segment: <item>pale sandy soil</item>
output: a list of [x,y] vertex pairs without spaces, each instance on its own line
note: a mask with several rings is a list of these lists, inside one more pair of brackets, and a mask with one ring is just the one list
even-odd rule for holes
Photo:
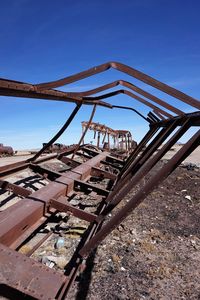
[[[191,155],[187,157],[185,161],[182,163],[192,163],[197,165],[200,166],[200,146],[195,150],[194,149],[193,153],[191,153]],[[175,149],[170,151],[164,156],[164,159],[170,159],[181,147],[180,145],[176,145],[171,149]]]
[[14,163],[28,159],[32,157],[34,155],[21,155],[23,156],[16,155],[18,156],[6,157],[1,157],[0,160],[0,167],[5,165]]

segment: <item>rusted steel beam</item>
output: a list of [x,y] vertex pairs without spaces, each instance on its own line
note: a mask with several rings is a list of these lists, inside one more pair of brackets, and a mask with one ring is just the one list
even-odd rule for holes
[[68,93],[60,91],[54,90],[48,90],[40,92],[41,91],[35,91],[34,86],[30,84],[18,83],[20,82],[17,83],[12,80],[10,80],[0,79],[0,95],[14,97],[26,98],[39,99],[50,100],[59,101],[70,102],[75,103],[80,105],[84,103],[86,105],[93,105],[95,104],[109,108],[113,108],[111,104],[100,101],[96,102],[94,101],[84,100],[80,97],[78,96],[70,97]]
[[128,158],[125,163],[125,164],[121,170],[121,171],[118,177],[121,177],[124,172],[130,165],[130,164],[137,156],[143,149],[156,133],[159,129],[160,128],[151,128],[150,126],[149,130],[140,142],[135,149]]
[[[28,160],[24,160],[19,162],[7,165],[0,167],[0,178],[4,178],[10,175],[21,171],[29,167],[30,166],[30,162]],[[76,146],[77,145],[72,145],[74,146],[71,146],[66,150],[61,153],[57,154],[49,155],[45,157],[40,158],[35,161],[34,164],[38,164],[58,157],[62,157],[65,155],[71,154],[74,150]]]
[[[87,178],[89,175],[93,166],[98,166],[101,160],[105,158],[108,152],[103,152],[93,158],[82,166],[82,165],[77,167],[71,172],[65,172],[53,182],[49,183],[48,185],[33,193],[31,195],[15,204],[10,207],[3,212],[3,215],[0,220],[0,242],[8,246],[12,244],[18,238],[27,230],[37,222],[40,218],[44,216],[50,199],[56,199],[61,196],[65,196],[73,190],[74,186],[74,179],[79,180]],[[107,195],[107,191],[99,189],[99,192]],[[96,186],[93,190],[98,189]],[[15,212],[13,217],[10,216]],[[56,175],[60,175],[59,173]]]
[[95,248],[100,244],[105,237],[125,219],[147,196],[150,193],[166,178],[173,172],[180,163],[200,145],[200,129],[165,165],[136,193],[124,207],[120,210],[104,225],[102,227],[83,247],[79,252],[79,256],[85,257]]
[[149,122],[146,117],[143,116],[145,115],[143,115],[138,111],[135,109],[131,107],[117,105],[113,105],[113,108],[117,108],[122,109],[129,110],[133,111],[146,121]]
[[12,191],[13,194],[18,195],[25,197],[29,196],[31,193],[31,191],[25,188],[13,183],[9,183],[8,181],[0,180],[0,189],[1,189],[5,191]]
[[[124,160],[111,156],[108,152],[106,156],[106,161],[112,162],[113,163],[117,163],[123,165],[125,164]],[[99,154],[99,152],[95,150],[91,149],[86,146],[84,146],[83,145],[82,150],[90,154],[91,156],[92,154],[95,155]],[[103,153],[105,152],[100,152]]]
[[76,115],[79,110],[81,106],[82,105],[76,105],[76,106],[69,117],[65,123],[62,127],[50,141],[44,145],[42,149],[34,155],[35,156],[28,160],[30,161],[34,161],[50,146],[63,134],[70,124]]
[[155,110],[152,111],[162,120],[165,120],[164,116],[162,114]]
[[74,189],[76,190],[77,186],[79,190],[80,187],[80,190],[89,191],[93,191],[100,195],[104,196],[108,196],[109,192],[108,190],[101,188],[100,189],[97,185],[89,183],[79,180],[75,180],[74,183]]
[[137,183],[152,169],[159,160],[163,158],[163,157],[171,148],[187,131],[190,127],[190,120],[188,119],[182,127],[176,132],[174,134],[164,146],[153,156],[144,164],[134,176],[132,174],[130,171],[126,178],[126,185],[125,183],[121,185],[121,189],[120,189],[117,194],[116,192],[110,194],[110,202],[107,197],[107,201],[109,204],[104,212],[104,214],[108,213],[123,199],[125,195],[130,192]]
[[187,113],[181,116],[174,117],[167,120],[162,120],[158,122],[153,124],[152,126],[159,127],[165,127],[169,124],[175,121],[176,120],[177,122],[177,126],[182,126],[187,119],[190,118],[191,126],[200,126],[200,111],[198,111],[191,113]]
[[59,80],[54,81],[35,85],[35,90],[40,91],[51,88],[55,88],[86,78],[96,74],[101,73],[111,68],[112,68],[127,74],[133,77],[166,93],[190,105],[199,109],[200,109],[200,102],[192,97],[187,95],[184,93],[178,90],[147,75],[135,69],[121,63],[117,62],[110,62],[97,66],[85,71],[69,76]]
[[158,111],[164,115],[169,118],[173,116],[172,115],[164,110],[158,107],[150,102],[139,96],[127,90],[118,90],[113,92],[105,94],[104,94],[100,96],[92,97],[83,97],[83,100],[91,101],[96,100],[100,101],[100,100],[112,97],[119,94],[124,94],[132,98],[137,100],[138,101],[151,108]]
[[85,152],[82,152],[78,151],[77,150],[76,155],[87,159],[91,159],[93,156],[85,154]]
[[79,218],[88,222],[92,222],[96,219],[96,215],[85,211],[76,207],[75,207],[68,202],[68,198],[63,196],[62,196],[57,199],[51,199],[49,203],[50,205],[50,207],[52,207],[59,211],[72,213],[75,217]]
[[[10,296],[10,299],[23,299],[24,295],[30,296],[32,300],[33,299],[48,300],[52,299],[56,299],[59,291],[67,280],[66,276],[39,263],[31,259],[24,256],[24,255],[10,249],[4,245],[0,244],[0,275],[1,295],[7,296],[6,298]],[[18,290],[22,294],[15,294],[14,291]]]
[[119,171],[122,169],[122,166],[116,164],[106,161],[101,161],[102,164],[108,166],[109,166]]
[[[130,196],[130,200],[114,215],[104,224],[105,218],[123,198],[127,196],[128,192],[146,176],[163,156],[191,126],[200,126],[200,112],[184,114],[182,110],[127,82],[119,80],[92,90],[80,93],[69,93],[55,90],[55,88],[102,72],[110,68],[116,69],[150,85],[190,105],[199,109],[200,105],[199,101],[147,75],[120,63],[110,62],[54,82],[36,85],[6,80],[0,80],[0,95],[31,97],[70,102],[74,102],[77,106],[65,124],[56,135],[48,144],[52,143],[67,127],[82,104],[95,105],[101,105],[108,108],[117,108],[133,110],[149,123],[150,129],[128,159],[123,161],[112,157],[106,152],[99,152],[86,146],[75,147],[54,157],[70,165],[70,171],[65,172],[53,171],[37,164],[50,158],[45,158],[38,160],[33,164],[28,160],[6,167],[0,168],[0,177],[11,174],[29,167],[35,172],[42,174],[47,174],[52,181],[46,186],[37,191],[30,194],[24,189],[14,184],[0,180],[0,184],[5,190],[10,187],[13,191],[26,197],[10,207],[1,212],[0,225],[0,242],[13,248],[20,245],[49,215],[57,210],[68,212],[90,223],[79,246],[76,250],[69,264],[68,277],[57,278],[57,272],[47,276],[45,267],[41,266],[41,273],[37,267],[33,263],[32,271],[35,266],[35,274],[39,274],[41,278],[36,285],[31,285],[35,280],[29,271],[31,260],[21,262],[22,255],[19,259],[20,267],[26,271],[31,282],[27,281],[18,265],[15,274],[11,274],[11,267],[15,268],[13,252],[8,253],[6,247],[4,255],[1,255],[2,250],[0,245],[0,270],[3,275],[3,289],[9,293],[9,287],[36,299],[45,299],[43,285],[52,284],[48,292],[49,299],[63,300],[76,276],[87,255],[129,214],[139,205],[151,191],[175,169],[200,143],[200,129],[166,164],[161,166],[160,170],[141,185],[135,194]],[[87,195],[90,191],[97,193],[98,206],[95,215],[71,205],[69,196],[80,190]],[[147,117],[139,113],[133,108],[108,104],[100,100],[119,94],[125,94],[152,108]],[[109,178],[109,191],[86,181],[90,180],[91,176],[99,176],[99,181],[103,178]],[[73,154],[74,149],[78,155],[87,155],[87,161],[81,164],[63,155]],[[98,92],[112,88],[120,84],[131,90],[122,89],[96,97],[92,96]],[[126,149],[129,150],[129,139],[124,132]],[[104,131],[105,138],[113,135],[110,131]],[[36,159],[44,150],[44,148],[31,159]],[[8,256],[12,257],[9,266],[8,271]],[[110,172],[101,170],[105,165]],[[16,277],[20,280],[20,285],[14,281]],[[4,283],[5,274],[10,276]],[[98,131],[98,145],[100,142],[100,135]],[[147,99],[144,99],[136,94],[142,95]],[[25,291],[24,284],[29,288]],[[117,172],[117,176],[111,173]],[[54,279],[56,282],[54,290]]]
[[109,172],[96,167],[93,167],[91,171],[91,176],[97,176],[101,178],[105,178],[109,179],[114,180],[116,179],[116,175],[113,174]]
[[141,155],[134,160],[134,159],[130,162],[128,166],[124,172],[118,176],[118,184],[115,185],[113,193],[109,195],[109,196],[106,200],[106,202],[110,202],[110,200],[122,190],[124,189],[128,182],[128,179],[136,174],[140,170],[147,160],[151,158],[151,157],[158,148],[175,129],[176,127],[176,123],[175,121],[172,125],[167,128],[163,128],[152,141],[149,146],[145,149]]
[[25,162],[27,161],[24,161],[20,162],[12,164],[6,166],[0,167],[0,178],[6,178],[4,177],[11,175],[9,174],[13,174],[25,169],[28,167],[29,163]]
[[95,113],[96,111],[96,106],[95,104],[91,113],[90,118],[86,127],[83,133],[82,132],[82,136],[81,136],[76,148],[73,153],[72,158],[73,159],[81,144],[84,139],[85,136],[92,121]]
[[156,118],[156,114],[155,116],[152,112],[149,112],[148,115],[154,122],[157,122],[161,120],[157,117]]
[[130,165],[129,167],[124,173],[121,178],[125,178],[129,171],[129,168],[131,169],[133,174],[151,157],[158,148],[167,138],[175,129],[177,126],[176,121],[175,121],[167,127],[162,129],[155,138],[150,144],[143,152],[140,157],[139,157],[134,161]]
[[106,90],[117,86],[120,85],[124,86],[140,94],[146,98],[151,100],[155,103],[156,103],[170,111],[178,115],[183,114],[183,111],[169,104],[155,96],[147,92],[131,83],[123,80],[118,80],[108,84],[98,87],[94,89],[82,92],[78,92],[70,93],[71,96],[78,96],[82,97],[85,96],[89,96]]
[[[107,171],[101,169],[97,167],[92,167],[91,172],[91,176],[97,176],[101,178],[107,178],[113,180],[116,178],[116,175],[113,174]],[[72,167],[73,168],[77,167],[77,166],[81,165],[81,163],[77,161],[67,157],[63,157],[62,156],[61,161],[64,163]],[[92,158],[90,157],[89,157],[90,159]]]
[[53,180],[54,180],[59,177],[62,176],[62,173],[57,172],[59,171],[54,171],[46,167],[45,167],[31,163],[29,166],[30,169],[39,174],[45,177],[47,176],[48,179]]
[[65,157],[61,157],[60,160],[61,161],[67,165],[73,168],[74,168],[80,165],[81,163],[75,160],[73,160],[70,158],[63,156]]

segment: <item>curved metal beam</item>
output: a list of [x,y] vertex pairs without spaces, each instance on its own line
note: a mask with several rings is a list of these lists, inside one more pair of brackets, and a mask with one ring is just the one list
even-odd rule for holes
[[129,91],[125,90],[119,90],[109,93],[94,97],[83,97],[83,100],[91,100],[89,101],[95,100],[99,100],[107,98],[112,97],[119,94],[125,94],[135,99],[151,108],[156,110],[163,114],[164,115],[169,118],[173,117],[172,115],[161,109],[153,104]]
[[126,65],[118,62],[108,62],[79,73],[66,77],[62,79],[50,82],[42,83],[35,85],[35,90],[39,91],[52,88],[56,88],[86,78],[105,71],[111,68],[115,69],[131,76],[147,84],[180,100],[190,105],[199,109],[200,107],[200,101],[162,82],[157,80],[154,78],[144,73]]
[[78,144],[77,144],[76,148],[73,153],[72,158],[73,159],[81,144],[85,136],[92,121],[96,110],[96,104],[95,104],[91,113],[90,118],[84,131],[82,134]]
[[61,136],[70,124],[79,110],[81,106],[82,105],[76,105],[76,106],[69,117],[65,123],[62,127],[56,134],[47,144],[42,147],[40,151],[36,153],[33,157],[27,160],[29,162],[31,162],[35,160],[50,146]]
[[120,85],[124,86],[142,95],[148,99],[151,100],[171,111],[178,115],[184,114],[184,112],[169,104],[159,98],[144,90],[140,88],[129,82],[122,80],[119,80],[112,82],[102,86],[98,87],[97,88],[82,92],[69,92],[70,97],[76,96],[77,97],[89,96],[103,91],[117,86]]
[[147,119],[146,117],[145,117],[139,112],[135,109],[130,107],[124,106],[113,105],[113,108],[118,108],[122,109],[131,110],[133,111],[141,117],[146,121],[149,123],[150,123]]

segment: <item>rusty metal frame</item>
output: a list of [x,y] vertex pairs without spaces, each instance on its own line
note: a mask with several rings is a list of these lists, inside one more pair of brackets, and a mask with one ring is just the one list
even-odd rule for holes
[[[200,127],[200,105],[199,101],[145,74],[126,65],[116,62],[109,62],[59,80],[35,85],[6,79],[0,79],[0,95],[71,102],[77,104],[66,122],[54,137],[31,159],[6,166],[0,168],[0,191],[10,191],[14,194],[22,196],[22,200],[4,210],[0,220],[0,294],[11,299],[21,299],[25,295],[27,299],[65,299],[70,288],[77,275],[81,270],[87,258],[92,252],[114,228],[120,224],[174,169],[200,144],[200,130],[197,131],[167,163],[163,164],[157,174],[151,176],[151,170],[180,138],[192,127]],[[44,241],[46,237],[26,256],[17,251],[30,235],[35,231],[52,215],[58,211],[69,212],[75,216],[88,222],[88,228],[85,232],[80,243],[66,268],[65,274],[61,274],[38,263],[29,257]],[[95,149],[81,143],[91,123],[97,105],[113,109],[131,110],[137,114],[149,124],[149,129],[138,145],[130,154],[125,161],[114,157],[108,152]],[[76,93],[59,91],[57,88],[103,72],[111,68],[116,69],[153,87],[193,107],[194,113],[184,113],[181,107],[174,106],[128,81],[118,80],[88,91]],[[89,122],[78,144],[71,147],[61,153],[39,158],[48,146],[52,145],[68,127],[82,105],[90,105],[94,106]],[[13,183],[9,182],[9,176],[29,167],[33,172],[50,180],[48,185],[32,193],[25,188]],[[99,200],[96,213],[89,213],[70,204],[70,195],[80,189],[83,193],[94,192]],[[113,105],[101,100],[110,99],[119,94],[124,94],[146,105],[152,110],[145,116],[133,108],[120,105]],[[130,197],[128,202],[105,223],[107,216],[147,174],[151,178],[140,188],[135,195]],[[41,163],[56,158],[64,163],[70,169],[63,172],[53,171],[41,165]],[[89,182],[92,175],[101,178],[107,178],[111,181],[109,190],[97,187]],[[120,85],[126,88],[103,94],[96,95]],[[75,154],[86,159],[84,163],[78,162],[75,158]]]

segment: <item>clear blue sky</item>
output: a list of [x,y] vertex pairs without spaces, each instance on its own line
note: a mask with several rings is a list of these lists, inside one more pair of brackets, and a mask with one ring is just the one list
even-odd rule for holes
[[[3,0],[0,6],[0,77],[33,83],[43,82],[58,79],[108,61],[117,61],[127,64],[177,88],[200,100],[200,20],[199,16],[200,8],[200,0],[126,0],[122,1],[90,0],[63,1],[43,0]],[[64,122],[73,108],[73,104],[37,100],[1,97],[0,132],[0,142],[11,145],[16,149],[41,147],[42,142],[48,141]],[[103,108],[98,108],[94,121],[104,123],[115,129],[131,129],[134,139],[139,140],[147,128],[144,122],[134,114],[130,112],[120,112],[120,110],[107,110]],[[117,79],[131,79],[116,71],[109,71],[100,75],[67,86],[64,90],[73,91],[86,90]],[[72,125],[59,141],[67,144],[77,142],[81,130],[80,121],[88,119],[92,108],[88,106],[82,108]],[[122,95],[108,101],[118,104],[132,105],[141,112],[147,113],[147,108]],[[160,93],[159,96],[176,104],[172,98]],[[189,107],[185,105],[180,105],[186,111],[190,111]]]

